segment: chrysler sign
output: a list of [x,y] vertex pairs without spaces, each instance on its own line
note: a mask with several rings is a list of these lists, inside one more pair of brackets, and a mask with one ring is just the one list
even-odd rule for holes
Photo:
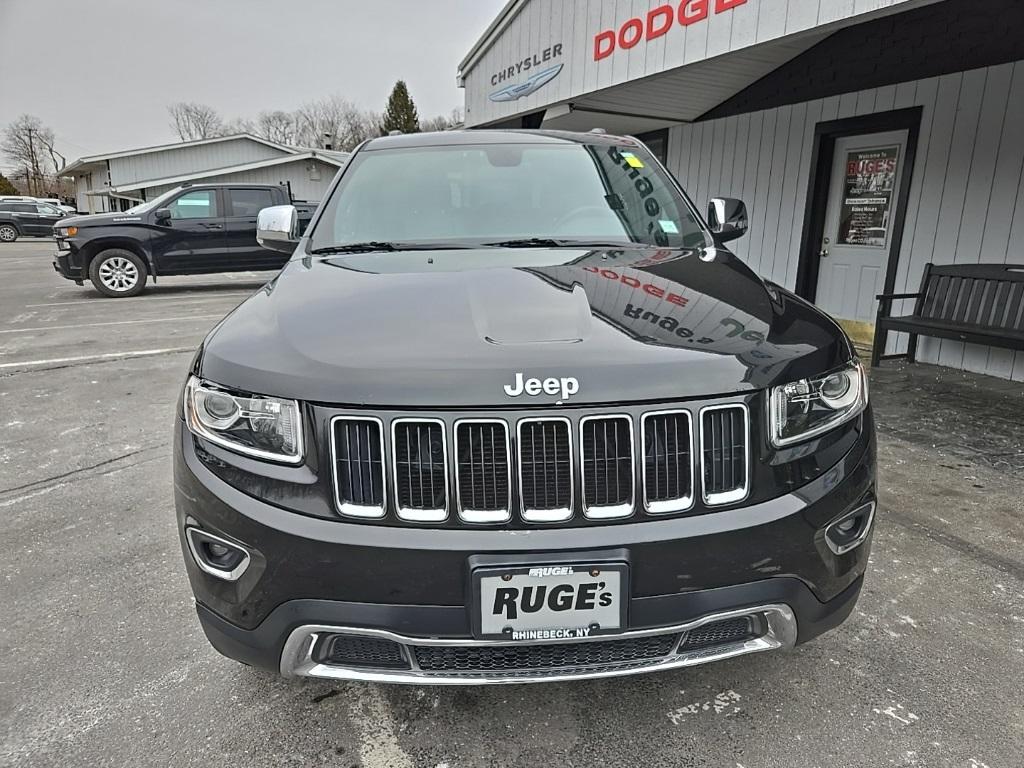
[[597,34],[594,39],[594,60],[598,61],[612,55],[617,49],[628,50],[642,42],[647,43],[668,33],[675,26],[687,27],[693,24],[706,21],[712,13],[720,14],[746,3],[748,0],[683,0],[677,3],[667,3],[653,8],[644,15],[628,19],[617,29],[608,29]]
[[509,84],[490,94],[489,99],[496,102],[515,101],[533,93],[554,79],[563,69],[563,63],[551,63],[556,59],[561,58],[563,51],[563,45],[559,43],[548,47],[493,74],[490,80],[492,86],[497,86],[510,80]]

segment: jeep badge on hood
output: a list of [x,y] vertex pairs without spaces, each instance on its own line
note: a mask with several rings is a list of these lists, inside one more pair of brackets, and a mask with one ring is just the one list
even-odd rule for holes
[[504,391],[510,397],[517,397],[523,394],[533,397],[542,394],[554,395],[561,394],[560,402],[567,400],[579,391],[579,382],[575,377],[549,378],[542,379],[532,378],[524,379],[523,372],[516,372],[515,377],[515,383],[511,385],[504,385]]

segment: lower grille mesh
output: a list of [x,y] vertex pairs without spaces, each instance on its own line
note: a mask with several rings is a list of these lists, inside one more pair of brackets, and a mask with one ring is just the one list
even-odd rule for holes
[[709,647],[746,640],[755,637],[750,617],[744,616],[706,624],[688,632],[680,648],[686,650]]
[[318,664],[367,670],[406,671],[425,677],[463,676],[490,679],[513,677],[544,677],[567,673],[584,674],[656,666],[680,657],[699,658],[765,634],[763,620],[751,614],[712,622],[688,631],[637,637],[611,637],[607,639],[561,643],[497,645],[476,644],[435,646],[406,644],[398,640],[355,634],[328,634],[317,642],[312,655]]
[[656,660],[671,653],[680,635],[676,634],[630,639],[557,644],[466,647],[415,647],[414,652],[419,666],[423,671],[464,673],[536,670],[579,667]]
[[410,666],[404,655],[400,644],[390,640],[351,635],[337,635],[328,639],[324,646],[326,651],[321,658],[323,663],[352,667],[362,667],[382,669],[409,669]]

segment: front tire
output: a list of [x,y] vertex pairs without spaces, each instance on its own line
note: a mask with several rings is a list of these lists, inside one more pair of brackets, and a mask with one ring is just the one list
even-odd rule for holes
[[96,289],[106,297],[121,298],[138,295],[144,289],[146,280],[146,268],[142,259],[131,251],[115,248],[100,252],[91,262],[89,268],[90,279]]
[[18,231],[13,225],[7,224],[2,224],[0,227],[0,242],[12,243],[16,241],[18,237]]

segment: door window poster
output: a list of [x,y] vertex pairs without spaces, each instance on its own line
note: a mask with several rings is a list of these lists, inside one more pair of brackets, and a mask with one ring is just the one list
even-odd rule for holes
[[885,247],[893,205],[899,154],[899,146],[849,152],[847,156],[838,238],[838,244],[843,245]]

